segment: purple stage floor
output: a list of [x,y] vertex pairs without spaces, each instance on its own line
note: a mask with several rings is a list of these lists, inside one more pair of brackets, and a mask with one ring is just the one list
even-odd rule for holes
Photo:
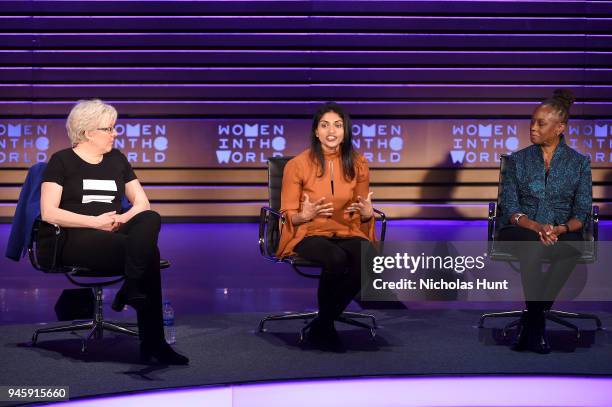
[[[179,224],[168,223],[163,225],[160,237],[160,247],[163,257],[171,260],[172,268],[163,271],[164,296],[172,302],[178,316],[190,314],[216,314],[240,312],[272,312],[311,309],[315,306],[316,281],[302,277],[293,272],[289,266],[272,264],[260,257],[257,242],[257,225],[252,223],[213,223]],[[0,324],[32,323],[55,320],[53,307],[62,289],[74,287],[61,275],[47,275],[34,270],[25,258],[19,264],[2,256],[0,260]],[[486,235],[486,221],[435,221],[403,220],[389,222],[386,240],[471,240],[484,239]],[[600,240],[612,240],[612,221],[600,222]],[[11,225],[3,223],[0,227],[0,250],[4,254]],[[444,303],[443,307],[473,308],[474,304]],[[107,308],[116,290],[108,288],[105,292]],[[120,314],[121,318],[133,318],[133,311],[129,310]],[[114,318],[119,315],[109,309],[106,314]],[[424,304],[411,304],[415,307],[428,306]],[[351,308],[359,309],[358,305],[352,303]]]
[[[128,393],[182,387],[182,390],[103,400],[107,405],[158,405],[172,403],[199,405],[207,401],[219,405],[276,405],[270,399],[289,405],[338,405],[311,399],[325,394],[328,401],[349,400],[351,405],[428,405],[609,406],[610,346],[612,342],[608,330],[595,331],[592,321],[581,321],[580,341],[570,330],[555,326],[549,328],[554,354],[545,356],[529,352],[515,353],[508,348],[515,335],[503,336],[500,328],[506,321],[488,322],[482,330],[475,327],[481,312],[512,308],[506,303],[429,302],[403,304],[409,309],[373,310],[379,325],[375,342],[365,330],[342,325],[338,329],[349,351],[341,354],[322,352],[298,341],[302,321],[270,322],[265,333],[257,333],[257,323],[264,315],[281,311],[313,309],[316,305],[316,281],[299,276],[287,265],[274,265],[259,256],[256,224],[245,223],[207,224],[164,224],[160,238],[161,253],[173,263],[163,274],[164,296],[172,301],[177,315],[177,350],[191,357],[190,366],[146,366],[138,362],[138,341],[130,337],[109,334],[91,344],[86,354],[80,352],[80,338],[71,333],[42,335],[36,348],[28,340],[38,323],[55,324],[54,305],[63,288],[74,288],[62,275],[46,275],[33,269],[25,258],[19,264],[2,257],[0,261],[0,333],[3,338],[0,357],[5,362],[0,382],[15,385],[70,385],[71,398]],[[486,223],[481,221],[391,221],[386,240],[477,240],[486,236]],[[611,303],[576,303],[570,307],[597,309],[605,327],[612,325]],[[106,318],[135,320],[133,310],[117,313],[107,308],[116,290],[107,289]],[[612,222],[601,222],[600,240],[612,240]],[[549,390],[541,392],[504,392],[511,385]],[[0,225],[0,250],[4,252],[10,225]],[[81,400],[82,405],[97,405],[101,399]],[[298,382],[276,383],[296,378]],[[360,309],[355,301],[350,308]]]

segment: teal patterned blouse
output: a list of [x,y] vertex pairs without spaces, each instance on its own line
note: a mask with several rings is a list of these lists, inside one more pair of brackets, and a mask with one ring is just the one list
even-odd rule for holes
[[502,188],[500,200],[501,220],[507,226],[510,222],[509,216],[514,213],[524,213],[531,219],[543,224],[559,225],[565,223],[571,218],[578,218],[586,227],[586,222],[591,213],[592,199],[592,178],[589,158],[572,149],[566,143],[562,134],[561,139],[554,153],[551,161],[548,175],[546,175],[545,166],[541,147],[537,145],[532,145],[514,153],[509,157],[502,182]]

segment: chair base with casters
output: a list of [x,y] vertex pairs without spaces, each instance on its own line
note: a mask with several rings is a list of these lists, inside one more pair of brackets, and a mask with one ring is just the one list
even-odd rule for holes
[[[277,258],[275,254],[277,250],[280,236],[280,223],[286,221],[280,212],[282,181],[285,165],[293,157],[273,157],[268,159],[268,183],[269,207],[262,207],[260,212],[259,229],[259,247],[261,255],[267,260],[277,264],[285,263],[290,265],[295,272],[304,277],[314,279],[320,279],[320,273],[310,273],[303,270],[309,268],[321,269],[321,265],[298,257]],[[373,339],[376,334],[376,321],[374,316],[370,314],[344,311],[335,321],[362,328],[368,329]],[[306,332],[319,312],[303,312],[289,313],[268,316],[259,321],[259,332],[265,332],[264,324],[269,321],[296,320],[304,320],[306,324],[300,332],[300,340],[304,339]],[[386,215],[379,210],[374,209],[376,220],[381,222],[380,235],[380,241],[384,242],[386,230]],[[371,320],[371,325],[361,321],[362,319]]]
[[[307,331],[316,317],[318,316],[318,312],[314,311],[310,312],[289,312],[281,314],[267,316],[260,321],[258,331],[261,332],[265,332],[264,324],[269,321],[298,320],[304,320],[306,324],[300,331],[300,343],[304,340]],[[377,327],[374,315],[363,313],[345,311],[335,320],[350,325],[370,330],[371,339],[374,339],[376,335],[376,329]],[[357,319],[371,319],[371,325],[360,321]]]
[[[268,207],[262,207],[260,214],[259,237],[260,251],[263,257],[272,262],[289,264],[300,275],[309,278],[317,279],[321,277],[319,273],[312,274],[303,271],[302,268],[321,268],[320,264],[314,263],[298,257],[289,257],[281,259],[270,253],[269,247],[269,237],[275,238],[269,234],[278,233],[274,229],[271,231],[267,228],[282,220],[282,215],[277,211]],[[300,341],[304,340],[306,332],[319,313],[315,311],[310,312],[289,312],[281,314],[267,316],[260,321],[258,329],[259,332],[265,332],[264,326],[266,322],[271,321],[296,320],[304,320],[306,324],[300,331]],[[375,339],[377,326],[375,317],[371,314],[345,311],[335,320],[342,323],[369,330],[372,339]],[[375,210],[385,226],[385,214],[380,211]],[[370,320],[371,324],[360,321],[360,319]],[[384,225],[381,234],[383,241],[385,228]]]
[[[497,240],[499,229],[499,224],[498,220],[502,215],[499,203],[502,181],[505,172],[508,155],[501,155],[500,160],[500,173],[498,193],[498,202],[490,202],[488,209],[488,228],[487,232],[488,248],[488,257],[492,260],[508,262],[515,271],[520,272],[519,268],[513,263],[519,261],[516,256],[500,247]],[[584,233],[585,249],[577,260],[577,264],[590,264],[597,261],[597,249],[599,217],[599,207],[594,205]],[[581,336],[580,328],[565,319],[574,319],[593,320],[598,330],[602,329],[602,322],[595,314],[567,312],[558,310],[550,310],[545,312],[545,319],[566,327],[574,331],[577,339]],[[504,312],[486,313],[481,316],[478,324],[478,328],[483,328],[485,319],[490,318],[517,318],[504,326],[503,331],[504,337],[508,330],[519,325],[521,316],[525,310],[514,310]]]
[[123,281],[124,277],[97,283],[88,283],[78,282],[71,276],[66,274],[70,281],[81,287],[89,287],[93,289],[95,294],[94,311],[94,317],[91,321],[83,322],[79,322],[53,327],[37,329],[32,336],[32,345],[36,346],[39,335],[44,333],[61,332],[73,332],[87,330],[87,334],[82,341],[81,351],[86,352],[89,339],[102,339],[104,330],[125,334],[133,336],[138,336],[138,331],[128,328],[138,326],[134,323],[122,323],[104,320],[103,315],[103,303],[102,299],[104,287],[110,285]]
[[[79,287],[90,288],[94,291],[94,315],[92,320],[75,322],[59,326],[37,329],[32,336],[32,345],[36,346],[39,334],[58,332],[65,332],[88,331],[82,342],[81,351],[86,352],[89,339],[102,339],[105,330],[111,332],[135,336],[139,335],[138,331],[130,328],[136,327],[137,323],[108,321],[103,318],[103,288],[121,282],[126,278],[122,275],[112,274],[102,274],[84,267],[59,265],[57,261],[60,236],[62,232],[59,226],[49,224],[38,219],[34,225],[32,233],[32,242],[28,248],[28,255],[33,266],[38,270],[48,273],[63,273],[71,283]],[[52,230],[55,236],[54,243],[51,248],[44,249],[45,257],[51,260],[41,264],[39,254],[38,237],[42,226]],[[166,260],[160,260],[160,269],[170,268],[170,263]],[[96,279],[92,282],[87,282],[83,279]]]
[[[587,319],[595,321],[597,329],[599,330],[603,329],[601,321],[599,317],[593,314],[583,313],[578,313],[555,310],[550,310],[545,312],[545,319],[566,327],[574,331],[577,341],[581,336],[580,328],[570,322],[566,321],[566,319]],[[503,335],[506,336],[508,330],[519,325],[521,316],[526,310],[521,311],[518,310],[514,311],[510,311],[490,313],[486,313],[481,316],[479,322],[478,327],[483,329],[485,319],[490,318],[517,318],[504,326],[503,331]]]

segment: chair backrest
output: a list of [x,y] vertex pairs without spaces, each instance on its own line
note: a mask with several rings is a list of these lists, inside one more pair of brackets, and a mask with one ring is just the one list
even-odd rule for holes
[[285,166],[289,160],[293,158],[291,155],[286,157],[272,157],[268,158],[268,181],[269,203],[269,207],[275,210],[280,211],[282,182],[284,170]]
[[19,261],[26,252],[31,242],[31,233],[34,222],[40,215],[40,194],[42,177],[47,164],[45,163],[38,163],[30,167],[23,185],[21,189],[13,218],[5,255],[15,261]]
[[28,247],[28,251],[29,259],[33,267],[38,270],[47,273],[64,273],[68,271],[61,267],[59,258],[63,244],[65,240],[65,231],[59,227],[43,221],[38,218],[34,223],[31,234],[31,241]]
[[[281,196],[282,182],[285,165],[294,157],[288,156],[290,157],[272,157],[268,158],[268,185],[269,207],[276,211],[280,211],[281,201]],[[280,239],[280,229],[279,220],[271,215],[267,220],[266,231],[266,253],[271,255],[276,252]]]
[[498,220],[503,216],[502,209],[500,205],[503,188],[503,178],[505,177],[507,168],[507,163],[509,158],[509,154],[502,154],[500,157],[500,169],[498,183],[498,189],[496,205],[495,222],[495,226],[496,232],[502,224]]

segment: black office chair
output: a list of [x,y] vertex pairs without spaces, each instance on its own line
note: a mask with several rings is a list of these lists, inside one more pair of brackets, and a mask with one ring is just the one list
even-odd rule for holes
[[[500,218],[504,215],[499,205],[502,189],[502,180],[506,172],[506,166],[509,155],[504,154],[500,158],[500,174],[499,178],[497,202],[490,202],[488,210],[488,226],[487,230],[488,248],[488,257],[493,260],[509,262],[514,270],[520,272],[517,257],[507,251],[506,247],[497,240],[501,224]],[[597,259],[598,224],[599,220],[599,206],[593,206],[591,215],[584,230],[585,249],[577,260],[578,264],[587,264],[594,263]],[[584,313],[578,313],[555,310],[548,310],[545,315],[546,319],[576,331],[576,338],[581,337],[579,328],[565,319],[589,319],[594,320],[598,329],[602,327],[601,321],[596,315]],[[504,337],[509,329],[519,324],[523,309],[505,312],[485,313],[480,318],[478,326],[482,329],[486,318],[512,317],[517,318],[503,328]],[[542,260],[547,263],[547,258]]]
[[[120,282],[124,280],[123,270],[118,270],[113,273],[104,273],[84,267],[59,264],[59,251],[63,237],[63,231],[59,226],[50,224],[37,218],[33,226],[31,243],[28,248],[29,259],[34,268],[46,273],[60,273],[65,275],[71,283],[77,286],[94,289],[94,315],[92,320],[83,322],[74,322],[70,324],[47,328],[36,329],[32,337],[32,346],[36,345],[39,334],[55,332],[70,332],[88,330],[88,334],[83,338],[81,351],[85,353],[89,339],[102,339],[104,330],[135,336],[138,336],[138,332],[130,327],[136,327],[135,323],[122,323],[105,320],[103,316],[103,288]],[[170,264],[167,260],[160,260],[160,269],[169,268]],[[94,281],[85,281],[92,278]]]
[[[286,221],[279,212],[280,208],[282,181],[285,165],[292,157],[274,157],[268,159],[268,179],[269,207],[262,207],[260,212],[259,231],[259,246],[261,255],[266,259],[275,263],[289,264],[295,272],[304,277],[315,279],[320,278],[320,272],[307,272],[302,270],[303,268],[316,269],[321,269],[322,265],[297,257],[288,257],[281,259],[275,256],[280,236],[279,224]],[[337,321],[369,330],[373,339],[376,334],[376,321],[374,316],[370,314],[344,311]],[[264,333],[264,324],[268,321],[290,320],[301,319],[307,323],[300,332],[300,341],[303,341],[306,332],[318,312],[314,312],[289,312],[281,314],[268,316],[262,319],[259,324],[259,331]],[[377,218],[381,223],[380,241],[384,241],[386,230],[386,215],[381,211],[374,208]],[[371,325],[362,322],[357,319],[371,319]]]

